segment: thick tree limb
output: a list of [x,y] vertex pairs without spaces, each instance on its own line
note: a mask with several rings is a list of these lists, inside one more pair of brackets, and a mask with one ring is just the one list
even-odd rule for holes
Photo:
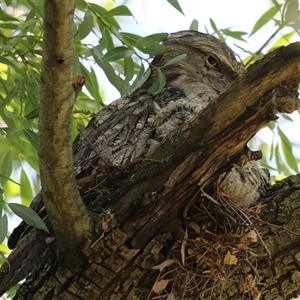
[[57,240],[60,248],[74,250],[87,239],[91,230],[91,221],[89,216],[80,196],[74,175],[71,136],[71,128],[72,112],[75,99],[75,94],[71,82],[73,59],[73,29],[74,1],[45,0],[45,21],[43,60],[41,101],[39,125],[39,135],[40,143],[39,148],[40,168],[44,202]]
[[[134,171],[130,181],[110,196],[113,200],[108,204],[119,220],[125,223],[124,227],[127,234],[132,237],[132,246],[138,248],[144,246],[149,236],[153,236],[158,229],[168,224],[172,224],[184,207],[186,212],[189,205],[187,199],[193,203],[193,199],[199,195],[198,186],[205,187],[212,183],[220,173],[228,170],[242,153],[246,144],[254,134],[271,120],[275,120],[277,111],[290,113],[300,107],[300,102],[298,98],[297,86],[300,81],[300,43],[295,43],[271,53],[255,64],[241,76],[226,90],[212,102],[191,122],[185,125],[155,153],[154,158],[158,163],[139,165]],[[155,209],[145,213],[143,218],[132,213],[134,202],[144,191],[151,191],[159,197]],[[157,220],[148,227],[150,218]],[[123,205],[119,206],[120,200]]]

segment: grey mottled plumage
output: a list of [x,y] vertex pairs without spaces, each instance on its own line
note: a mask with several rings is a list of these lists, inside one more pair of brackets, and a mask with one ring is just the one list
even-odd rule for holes
[[[149,158],[164,141],[168,137],[181,125],[191,119],[195,114],[199,112],[242,72],[243,68],[236,59],[232,50],[219,40],[212,36],[193,31],[184,31],[171,34],[169,38],[165,43],[165,54],[154,59],[153,65],[161,66],[178,55],[187,54],[186,58],[177,63],[164,68],[163,71],[167,80],[166,85],[162,92],[156,95],[151,95],[146,91],[157,78],[155,70],[144,86],[129,96],[120,98],[99,112],[95,119],[87,128],[86,133],[98,153],[96,154],[86,142],[82,136],[76,141],[80,155],[83,149],[89,165],[92,159],[97,159],[99,154],[115,165],[124,164],[144,158]],[[82,164],[82,158],[75,155],[75,173],[81,173],[87,167]]]
[[[184,59],[163,69],[167,81],[166,85],[161,92],[155,95],[150,95],[147,90],[157,78],[155,69],[145,84],[139,89],[130,95],[120,98],[100,111],[90,123],[84,132],[84,136],[78,136],[74,143],[74,167],[76,176],[79,180],[96,172],[97,168],[103,164],[119,166],[150,158],[164,142],[167,139],[172,138],[173,133],[183,124],[189,121],[234,80],[244,70],[236,59],[232,50],[215,37],[194,31],[183,31],[172,34],[165,43],[165,53],[161,56],[155,58],[153,62],[154,66],[161,66],[171,59],[182,54],[187,54]],[[12,267],[3,266],[0,271],[0,295],[30,273],[42,252],[31,257],[32,249],[37,243],[44,243],[41,252],[46,248],[45,238],[37,233],[37,229],[26,231],[24,239],[24,224],[20,225],[10,237],[9,244],[11,248],[17,247],[9,259]],[[43,206],[40,192],[31,206],[37,211],[41,211]],[[26,269],[23,268],[22,260],[26,262]]]

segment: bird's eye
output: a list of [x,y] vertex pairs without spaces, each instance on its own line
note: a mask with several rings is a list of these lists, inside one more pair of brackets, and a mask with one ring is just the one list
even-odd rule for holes
[[210,54],[206,54],[206,56],[205,56],[207,61],[212,67],[217,68],[219,67],[219,63],[218,60],[211,55]]

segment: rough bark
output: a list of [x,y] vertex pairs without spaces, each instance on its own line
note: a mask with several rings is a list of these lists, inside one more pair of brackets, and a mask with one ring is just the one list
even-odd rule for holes
[[[260,128],[270,120],[274,120],[277,109],[282,112],[291,112],[299,107],[299,101],[295,92],[296,84],[300,79],[299,67],[300,59],[300,44],[293,44],[269,55],[253,66],[205,109],[192,121],[184,126],[158,150],[151,161],[138,163],[125,170],[111,171],[111,184],[105,195],[94,187],[82,189],[82,196],[84,200],[94,212],[95,233],[91,244],[85,245],[74,261],[74,257],[57,256],[57,246],[55,241],[50,244],[35,269],[16,295],[16,299],[148,299],[153,299],[154,295],[151,290],[159,274],[157,270],[150,268],[166,260],[172,252],[172,247],[177,239],[183,240],[186,221],[190,206],[199,200],[202,188],[208,189],[220,173],[229,169],[242,153],[246,143]],[[270,189],[270,197],[260,216],[264,221],[257,221],[256,225],[268,251],[268,256],[259,256],[265,254],[266,250],[260,246],[255,249],[258,255],[256,268],[245,271],[258,275],[260,282],[264,287],[257,285],[262,293],[261,299],[283,299],[297,293],[300,289],[298,266],[298,234],[294,235],[291,231],[297,232],[299,208],[296,201],[299,196],[299,176],[294,176]],[[228,278],[221,290],[219,281],[207,291],[198,291],[185,299],[197,299],[202,292],[208,300],[218,296],[227,299],[241,299],[246,296],[256,300],[253,288],[242,288],[242,283],[233,278]],[[207,221],[199,219],[199,227]]]
[[79,192],[73,169],[73,157],[71,137],[71,127],[73,106],[75,101],[75,93],[72,84],[73,52],[73,39],[74,1],[51,1],[45,0],[44,34],[42,80],[41,99],[39,118],[39,159],[43,198],[56,238],[61,249],[65,249],[69,251],[75,251],[89,236],[92,227],[90,218]]

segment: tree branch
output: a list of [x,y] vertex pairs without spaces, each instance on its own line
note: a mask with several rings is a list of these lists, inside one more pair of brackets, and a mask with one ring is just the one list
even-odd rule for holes
[[75,94],[71,83],[73,59],[73,29],[74,1],[45,0],[45,9],[44,42],[42,76],[42,83],[39,128],[39,148],[40,168],[44,202],[60,248],[70,250],[76,248],[88,238],[92,223],[79,193],[74,174],[73,165],[71,130],[72,112],[75,99]]

